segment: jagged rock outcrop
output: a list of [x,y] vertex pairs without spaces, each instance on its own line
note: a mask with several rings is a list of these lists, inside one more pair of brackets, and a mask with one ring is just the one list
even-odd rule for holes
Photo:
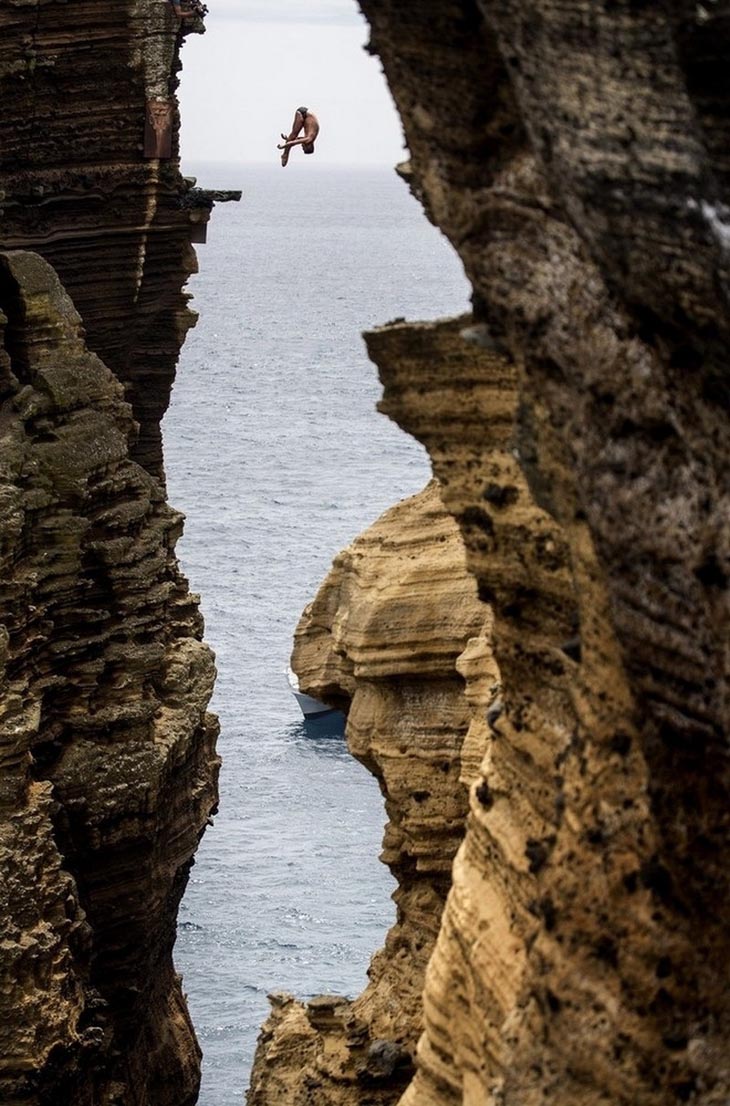
[[215,721],[205,713],[214,678],[212,655],[200,641],[200,616],[173,559],[182,519],[166,503],[158,481],[128,457],[134,424],[119,381],[83,344],[80,320],[52,269],[35,254],[0,254],[0,319],[2,334],[2,601],[0,611],[3,648],[2,796],[3,940],[0,962],[3,1014],[0,1096],[5,1103],[195,1102],[199,1053],[171,959],[177,909],[192,855],[216,799]]
[[[463,546],[456,526],[444,508],[436,483],[392,508],[336,559],[331,572],[297,628],[293,660],[302,688],[348,710],[348,748],[378,777],[388,814],[382,857],[396,878],[397,920],[370,966],[368,989],[354,1001],[324,995],[303,1006],[287,995],[273,996],[272,1012],[259,1045],[249,1097],[250,1106],[320,1103],[394,1102],[412,1075],[414,1050],[421,1030],[421,988],[449,885],[451,864],[464,830],[466,790],[460,776],[462,747],[471,718],[481,718],[497,692],[498,676],[485,635],[485,609],[477,600],[475,583],[466,570]],[[474,673],[471,707],[456,662],[468,646],[468,673]],[[472,750],[480,732],[478,722],[470,732]]]
[[[182,288],[196,262],[189,240],[211,208],[211,200],[179,176],[175,93],[180,36],[171,5],[150,0],[124,0],[110,5],[78,0],[7,0],[0,8],[0,375],[0,559],[0,652],[3,674],[0,692],[0,908],[4,919],[0,959],[0,1101],[47,1106],[192,1106],[197,1097],[200,1055],[172,959],[177,910],[197,844],[216,801],[216,721],[205,711],[214,679],[213,655],[202,643],[202,620],[174,555],[183,520],[165,501],[159,427],[185,332],[195,319]],[[154,118],[150,105],[163,105],[169,158],[144,156]]]
[[726,4],[539,1],[426,0],[418,5],[360,0],[403,123],[411,158],[401,173],[458,251],[474,288],[474,318],[440,325],[389,327],[367,339],[386,386],[384,409],[427,445],[448,506],[460,524],[481,597],[493,607],[493,644],[503,683],[502,706],[471,794],[468,826],[426,983],[418,1072],[402,1106],[441,1106],[458,1103],[667,1106],[679,1102],[718,1106],[730,1096],[730,1017],[727,916],[730,905],[728,707],[728,304],[730,237],[727,152],[730,25]]
[[[179,350],[194,319],[183,286],[197,265],[191,243],[191,224],[199,215],[183,202],[192,184],[180,177],[178,157],[179,121],[174,93],[178,84],[180,33],[171,5],[164,0],[119,0],[111,5],[84,0],[7,0],[0,9],[0,84],[4,112],[0,128],[0,249],[34,249],[53,265],[83,319],[88,344],[124,384],[140,429],[132,448],[135,459],[162,479],[160,423],[168,404]],[[170,158],[144,158],[146,104],[164,104],[169,110]],[[202,24],[194,19],[186,30],[202,31]]]

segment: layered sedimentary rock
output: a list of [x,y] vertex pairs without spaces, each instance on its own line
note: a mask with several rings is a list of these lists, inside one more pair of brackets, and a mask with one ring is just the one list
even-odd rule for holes
[[[431,953],[450,880],[451,865],[465,828],[466,790],[460,778],[462,748],[469,723],[495,697],[498,679],[485,632],[485,609],[477,599],[475,582],[466,569],[463,546],[457,527],[444,508],[435,482],[423,492],[395,506],[339,556],[316,598],[305,612],[297,630],[293,660],[302,688],[348,710],[347,736],[350,750],[378,778],[388,814],[382,857],[396,878],[397,920],[370,966],[368,989],[355,1001],[324,995],[303,1006],[286,996],[273,996],[272,1014],[263,1031],[249,1096],[250,1106],[319,1103],[388,1103],[397,1099],[412,1075],[414,1050],[421,1030],[421,992],[426,964]],[[468,704],[456,662],[468,645],[471,663],[480,656],[484,683],[474,682],[473,704]],[[471,748],[478,739],[478,727],[470,732]]]
[[427,445],[448,506],[460,525],[481,598],[494,610],[493,644],[503,683],[501,716],[495,713],[480,776],[471,788],[468,826],[426,982],[418,1071],[403,1106],[461,1103],[667,1106],[678,1101],[717,1106],[730,1096],[728,729],[728,285],[730,257],[727,66],[730,53],[730,22],[726,4],[647,5],[624,2],[428,0],[417,5],[361,0],[411,149],[402,175],[458,251],[474,288],[474,318],[439,325],[391,326],[367,338],[385,385],[384,410]]
[[[194,1103],[199,1080],[199,1052],[172,959],[177,910],[194,852],[216,800],[215,720],[205,712],[215,672],[196,605],[173,553],[183,520],[165,501],[159,423],[167,404],[181,341],[194,319],[182,287],[196,264],[189,240],[212,204],[178,174],[175,91],[180,35],[170,4],[142,0],[105,4],[80,0],[7,0],[0,8],[0,380],[0,559],[0,634],[3,680],[0,692],[0,842],[2,938],[0,945],[0,1099],[3,1103],[93,1106]],[[151,104],[170,117],[168,158],[144,156],[154,115]]]
[[[504,786],[501,758],[486,762],[486,782],[496,772],[494,805],[476,816],[455,876],[454,902],[478,881],[478,855],[497,841],[495,879],[509,879],[512,984],[492,1010],[485,999],[471,1000],[464,1033],[431,1019],[421,1076],[410,1097],[421,1102],[490,1094],[506,1101],[621,1102],[721,1101],[728,1094],[730,1026],[726,978],[709,966],[727,962],[728,865],[727,860],[727,399],[725,391],[727,247],[724,219],[726,96],[718,75],[727,53],[727,21],[719,7],[558,4],[423,5],[416,13],[371,0],[363,3],[407,130],[414,180],[433,216],[457,246],[472,280],[482,341],[516,362],[521,385],[514,446],[535,498],[561,526],[567,546],[578,620],[566,654],[576,669],[556,678],[560,704],[514,679],[520,631],[529,627],[533,596],[506,602],[486,556],[476,565],[482,594],[495,605],[495,648],[505,684],[505,755],[535,765],[536,774],[519,795]],[[464,914],[442,938],[447,962],[471,925]],[[472,973],[489,988],[490,967],[472,959]],[[530,838],[505,866],[506,841]],[[495,528],[501,507],[487,498],[486,513]],[[421,71],[425,54],[435,74],[426,89]]]
[[[53,265],[82,317],[89,346],[125,384],[140,430],[132,447],[135,459],[162,478],[160,421],[166,409],[180,346],[194,321],[183,286],[197,265],[191,242],[191,222],[198,220],[196,209],[184,203],[193,183],[181,179],[178,160],[179,118],[174,94],[178,83],[180,32],[171,5],[164,0],[122,0],[109,4],[86,0],[9,0],[0,7],[0,86],[3,101],[2,140],[0,147],[0,249],[35,249]],[[144,157],[147,105],[158,104],[167,110],[170,153],[166,159]],[[186,30],[203,30],[202,24],[194,19]]]
[[200,641],[200,616],[176,568],[173,551],[182,520],[166,503],[158,481],[128,457],[135,425],[120,382],[83,343],[80,319],[52,269],[35,254],[0,254],[0,321],[2,325],[2,611],[3,643],[2,834],[4,942],[2,947],[3,1043],[0,1082],[3,1102],[194,1102],[199,1055],[171,959],[177,908],[192,854],[216,799],[215,721],[205,713],[215,673],[210,652]]
[[[511,1094],[502,1081],[518,1051],[528,1047],[516,1029],[525,1015],[535,1031],[542,1017],[554,1021],[559,1012],[572,1031],[570,1062],[575,1071],[599,1062],[590,1050],[591,1029],[605,1038],[607,1022],[594,994],[591,998],[593,1025],[581,1023],[593,973],[602,983],[615,958],[619,932],[629,941],[623,878],[632,874],[637,883],[641,844],[653,842],[647,814],[645,767],[633,754],[629,703],[606,618],[587,540],[579,564],[552,516],[535,503],[515,453],[516,372],[506,360],[478,347],[480,332],[469,318],[442,324],[386,327],[367,336],[385,385],[383,409],[427,444],[443,486],[444,501],[460,523],[471,568],[494,609],[493,643],[503,681],[500,712],[492,712],[486,755],[472,792],[468,834],[454,867],[454,883],[427,978],[420,1070],[404,1101],[470,1101],[470,1096]],[[576,705],[592,710],[593,741],[605,725],[606,758],[591,750],[576,723]],[[641,893],[634,934],[653,972],[647,902]],[[532,1059],[526,1071],[538,1095],[549,1090],[549,1068]],[[588,948],[573,978],[562,946],[581,956],[573,925]],[[606,1088],[619,1072],[618,1055],[597,1077]],[[579,567],[588,609],[583,619],[576,586]],[[593,848],[601,855],[601,875],[590,882]],[[593,806],[594,772],[602,781],[601,802]],[[471,417],[463,418],[463,396],[468,395]]]

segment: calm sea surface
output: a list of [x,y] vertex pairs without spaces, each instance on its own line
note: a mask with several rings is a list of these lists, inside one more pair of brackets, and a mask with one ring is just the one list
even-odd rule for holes
[[392,170],[321,169],[294,154],[289,167],[188,166],[203,187],[242,187],[244,201],[216,208],[206,244],[197,248],[201,272],[189,284],[201,319],[184,348],[164,432],[170,501],[188,516],[179,554],[194,591],[201,593],[208,641],[216,651],[219,676],[213,706],[221,718],[221,810],[203,840],[182,907],[175,955],[205,1057],[201,1106],[240,1106],[269,991],[284,989],[306,998],[321,991],[357,995],[366,981],[366,966],[393,918],[391,877],[377,859],[385,817],[377,783],[346,751],[340,734],[305,728],[285,678],[294,626],[338,551],[397,500],[422,488],[430,473],[423,450],[374,409],[381,389],[359,332],[399,316],[429,319],[466,310],[468,289],[459,262]]

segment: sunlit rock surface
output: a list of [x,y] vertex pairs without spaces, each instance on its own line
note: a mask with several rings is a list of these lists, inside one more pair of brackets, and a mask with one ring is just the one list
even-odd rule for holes
[[[444,508],[434,482],[420,494],[395,506],[339,556],[315,600],[305,611],[297,631],[293,661],[303,690],[348,708],[347,737],[350,750],[380,780],[388,818],[381,857],[396,878],[397,921],[370,966],[368,989],[353,1002],[327,995],[302,1006],[287,996],[276,996],[257,1052],[249,1104],[393,1102],[412,1076],[415,1047],[421,1028],[421,993],[425,968],[432,950],[449,883],[452,860],[463,835],[467,793],[460,776],[462,748],[470,723],[497,695],[498,676],[484,632],[487,615],[466,567],[460,532]],[[456,664],[466,647],[474,694],[471,708]]]
[[[428,969],[419,1073],[406,1101],[460,1101],[466,1082],[480,1094],[500,1091],[500,1071],[509,1064],[512,1027],[526,1001],[534,1025],[545,1011],[551,1019],[570,1001],[576,1009],[589,987],[591,963],[602,976],[606,955],[612,960],[620,921],[612,916],[611,896],[623,903],[623,877],[639,866],[638,843],[648,831],[645,774],[633,753],[623,685],[615,675],[616,651],[606,628],[588,542],[579,565],[590,606],[590,618],[581,620],[564,537],[551,516],[534,502],[515,454],[516,377],[506,360],[480,348],[472,319],[434,324],[389,326],[367,336],[370,353],[379,365],[385,388],[382,408],[425,443],[443,484],[443,500],[461,524],[470,566],[494,608],[493,642],[503,684],[499,701],[487,715],[486,753],[472,791],[468,834],[454,866],[454,879],[435,953]],[[572,924],[594,944],[570,995],[564,955],[556,954],[556,976],[550,978],[548,954],[554,940],[559,948]],[[595,734],[606,725],[606,759],[587,753],[577,730],[576,703],[590,711]],[[603,781],[602,805],[594,811],[585,793],[597,773]],[[571,1059],[576,1063],[584,1046],[581,1038],[572,1042]],[[595,855],[589,841],[600,855],[600,879],[591,872]],[[531,975],[532,956],[540,956],[541,972]],[[639,931],[648,924],[646,906],[636,923]],[[591,645],[597,653],[590,668],[585,652]],[[588,1037],[579,1019],[572,1032]],[[535,1084],[541,1091],[545,1078],[536,1076]],[[461,413],[467,396],[470,416]]]

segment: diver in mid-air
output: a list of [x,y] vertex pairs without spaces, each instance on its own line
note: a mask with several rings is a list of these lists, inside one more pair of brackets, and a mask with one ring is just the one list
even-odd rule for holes
[[[288,136],[282,132],[281,136],[285,141],[276,147],[282,151],[281,160],[282,166],[286,166],[289,158],[290,149],[294,146],[301,144],[304,154],[314,154],[314,145],[320,129],[319,123],[315,114],[305,107],[297,107],[295,114],[291,132]],[[302,131],[304,136],[298,137]]]

